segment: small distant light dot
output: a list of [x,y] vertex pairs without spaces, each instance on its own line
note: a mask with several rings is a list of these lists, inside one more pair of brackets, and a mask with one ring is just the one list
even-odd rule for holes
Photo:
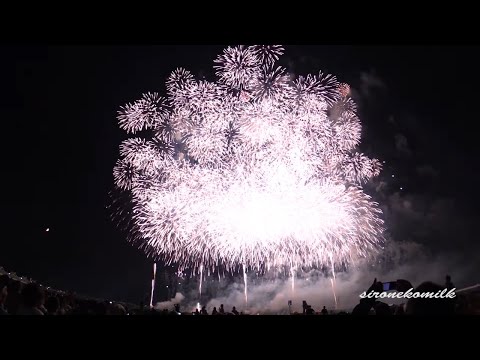
[[384,164],[387,162],[383,161]]
[[48,228],[46,228],[46,232],[49,232],[50,229]]
[[180,285],[182,283],[177,283]]
[[165,287],[168,288],[168,286]]
[[400,187],[400,190],[403,190],[403,187]]
[[394,176],[396,175],[392,174],[392,178],[396,177]]

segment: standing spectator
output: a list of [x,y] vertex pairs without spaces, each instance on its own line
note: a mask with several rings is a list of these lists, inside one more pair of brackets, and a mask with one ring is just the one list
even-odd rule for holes
[[445,288],[446,286],[447,290],[451,290],[451,289],[455,288],[454,284],[452,283],[450,275],[446,275],[446,279]]
[[322,311],[321,309],[321,314],[324,315],[328,315],[328,312],[325,306],[324,305]]
[[219,313],[222,315],[226,314],[225,313],[224,309],[224,305],[222,304],[221,304],[219,309]]
[[303,315],[305,315],[307,311],[309,305],[307,304],[306,300],[303,300],[302,305],[303,311]]

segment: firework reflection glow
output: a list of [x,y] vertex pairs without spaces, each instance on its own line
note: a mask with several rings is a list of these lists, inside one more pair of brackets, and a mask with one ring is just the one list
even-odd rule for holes
[[358,257],[365,257],[382,244],[383,224],[378,206],[363,190],[362,185],[381,171],[381,163],[357,151],[361,133],[361,125],[347,84],[340,84],[334,76],[322,73],[294,78],[283,68],[274,64],[285,50],[278,45],[228,47],[214,62],[218,81],[195,80],[191,73],[182,68],[175,70],[166,82],[168,97],[164,98],[155,93],[144,94],[142,98],[121,108],[118,117],[120,127],[133,136],[120,144],[120,158],[114,168],[114,177],[117,187],[130,192],[134,209],[135,237],[147,254],[178,265],[180,269],[192,268],[202,272],[220,269],[244,271],[246,301],[246,269],[262,272],[273,266],[297,269],[345,264]]

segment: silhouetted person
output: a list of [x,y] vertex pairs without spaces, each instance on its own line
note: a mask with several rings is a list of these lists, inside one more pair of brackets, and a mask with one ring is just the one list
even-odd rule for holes
[[[454,313],[454,307],[455,303],[452,299],[444,298],[412,298],[408,300],[406,310],[406,314],[411,315],[450,315]],[[431,292],[436,293],[444,289],[439,285],[432,282],[425,282],[420,285],[413,291],[423,293]]]
[[375,315],[392,315],[391,309],[390,309],[389,305],[383,302],[379,301],[377,301],[374,306],[375,311]]
[[217,311],[216,307],[214,307],[212,313],[212,315],[218,315],[218,311]]
[[328,312],[325,306],[324,305],[322,311],[321,309],[321,314],[324,315],[328,315]]
[[[361,298],[359,304],[356,305],[352,311],[352,315],[369,315],[370,311],[375,304],[376,300],[374,297],[372,298]],[[383,292],[383,285],[382,283],[377,281],[376,277],[373,283],[366,292],[367,296],[372,291],[380,293]]]
[[239,312],[237,311],[235,305],[232,309],[232,313],[235,315],[239,315]]
[[194,313],[194,315],[200,315],[200,313],[198,309],[199,308],[197,308]]
[[180,313],[180,304],[175,304],[174,307],[175,312]]
[[305,300],[303,300],[302,304],[303,312],[304,316],[306,314],[308,307],[309,306]]
[[395,315],[405,315],[404,306],[402,305],[400,305],[396,307],[395,311]]
[[5,275],[0,277],[0,315],[8,315],[8,312],[5,306],[8,295],[8,287],[10,280],[8,276],[9,275]]
[[201,313],[199,314],[204,315],[208,315],[208,313],[206,309],[206,306],[203,306],[201,310]]
[[[103,302],[96,302],[94,306],[94,314],[97,315],[106,315],[107,313],[108,305]],[[61,315],[61,308],[59,312]],[[142,309],[143,311],[143,308]]]
[[225,314],[224,307],[224,306],[225,305],[221,304],[219,309],[219,313],[223,315]]
[[44,293],[42,288],[38,284],[34,283],[29,283],[24,287],[22,291],[22,295],[23,305],[18,312],[19,315],[45,315],[39,308],[43,306],[44,300]]
[[47,300],[45,306],[45,307],[47,311],[47,315],[57,315],[60,305],[58,298],[53,296],[50,296]]
[[21,298],[22,283],[18,281],[11,280],[8,286],[7,291],[8,289],[8,294],[6,302],[6,308],[9,314],[12,315],[16,315],[20,306],[22,301]]
[[[126,315],[126,309],[120,304],[109,304],[111,305],[107,307],[107,315]],[[88,313],[88,311],[85,312]]]
[[445,287],[449,290],[450,290],[454,288],[454,284],[452,283],[451,278],[449,275],[446,275],[446,280]]
[[315,313],[315,312],[311,305],[308,305],[308,306],[306,310],[306,315],[314,315]]

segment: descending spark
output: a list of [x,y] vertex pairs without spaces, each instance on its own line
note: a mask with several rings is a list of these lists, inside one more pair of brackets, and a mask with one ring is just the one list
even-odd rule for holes
[[200,278],[199,289],[199,293],[200,299],[202,294],[202,290],[203,274],[203,265],[200,265]]
[[291,275],[292,291],[292,296],[294,295],[295,283],[295,271],[293,267],[291,269]]
[[335,309],[337,309],[337,299],[335,289],[335,283],[336,281],[334,264],[333,257],[330,253],[330,258],[332,270],[333,278],[329,279],[331,280],[332,290],[334,298],[335,304]]
[[243,266],[243,270],[244,284],[244,289],[245,303],[247,306],[248,302],[248,298],[247,285],[247,277],[246,268],[244,264]]
[[147,254],[184,269],[200,269],[200,295],[204,270],[233,270],[243,265],[244,279],[249,268],[263,274],[266,269],[294,266],[305,269],[324,266],[350,262],[375,252],[383,241],[383,223],[379,207],[363,190],[362,186],[381,171],[381,162],[358,152],[362,129],[348,85],[339,83],[335,76],[321,72],[295,78],[275,64],[284,51],[280,45],[230,46],[214,61],[218,81],[195,80],[191,73],[182,68],[175,70],[167,81],[167,99],[156,93],[147,93],[140,99],[121,108],[118,117],[120,127],[133,136],[120,144],[120,157],[113,170],[116,187],[130,194],[133,211],[123,212],[133,219],[132,237]]
[[338,306],[337,302],[337,299],[335,289],[335,282],[333,278],[329,279],[331,280],[332,291],[334,296],[335,308],[336,310]]
[[151,287],[151,291],[150,306],[152,309],[153,305],[153,301],[154,291],[156,276],[156,263],[154,263],[153,266],[153,277]]

